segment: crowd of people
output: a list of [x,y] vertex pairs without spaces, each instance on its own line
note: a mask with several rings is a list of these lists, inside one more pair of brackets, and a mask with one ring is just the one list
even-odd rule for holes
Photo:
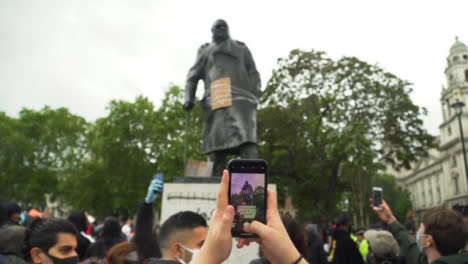
[[[212,216],[210,226],[201,215],[190,211],[182,211],[171,216],[163,222],[159,229],[154,229],[153,202],[163,190],[163,182],[155,178],[149,185],[147,194],[138,211],[135,224],[129,219],[123,222],[114,217],[106,217],[102,224],[98,225],[93,217],[84,212],[72,212],[67,219],[51,218],[48,212],[41,213],[36,210],[27,210],[26,214],[17,203],[9,203],[0,213],[0,250],[0,264],[17,263],[57,263],[66,264],[85,263],[124,264],[143,263],[150,264],[201,263],[206,264],[223,262],[231,255],[232,243],[231,228],[234,218],[234,208],[228,204],[228,172],[224,171],[219,190],[215,211]],[[266,224],[255,221],[244,227],[244,231],[257,234],[258,238],[242,238],[237,241],[237,248],[243,248],[257,242],[260,246],[259,258],[251,261],[250,264],[269,263],[300,264],[308,263],[333,264],[352,263],[383,264],[468,263],[467,242],[467,228],[461,213],[444,207],[437,207],[426,211],[416,231],[414,216],[403,224],[398,221],[384,200],[380,206],[381,210],[376,210],[371,199],[369,205],[383,223],[382,227],[371,229],[353,228],[351,219],[345,215],[338,215],[330,229],[313,223],[303,226],[288,216],[280,216],[277,206],[276,194],[268,189]]]

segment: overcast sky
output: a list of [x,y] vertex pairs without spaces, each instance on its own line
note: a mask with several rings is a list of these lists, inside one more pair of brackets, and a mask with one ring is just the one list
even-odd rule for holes
[[223,18],[230,24],[231,37],[246,43],[251,50],[261,75],[263,89],[278,58],[287,56],[290,50],[297,48],[323,50],[333,58],[344,56],[355,56],[372,64],[377,64],[400,77],[414,83],[413,101],[429,110],[429,116],[425,118],[425,125],[431,133],[437,134],[441,122],[440,91],[445,82],[444,71],[449,50],[457,35],[463,43],[468,43],[468,1],[365,0],[281,1],[182,1],[130,0],[126,1],[106,0],[35,0],[0,0],[0,110],[15,117],[23,106],[38,110],[46,104],[54,108],[63,106],[91,121],[106,115],[108,102],[113,99],[133,100],[140,94],[148,97],[156,106],[160,105],[163,95],[171,82],[183,87],[187,72],[193,63],[199,46],[211,40],[210,26],[218,18]]

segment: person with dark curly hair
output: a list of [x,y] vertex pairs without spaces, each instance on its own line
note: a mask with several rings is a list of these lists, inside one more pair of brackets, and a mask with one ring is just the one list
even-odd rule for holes
[[25,240],[27,257],[33,264],[48,264],[52,263],[57,264],[76,264],[79,260],[76,252],[78,232],[73,224],[67,220],[63,219],[53,219],[43,220],[37,217],[31,224],[27,231]]

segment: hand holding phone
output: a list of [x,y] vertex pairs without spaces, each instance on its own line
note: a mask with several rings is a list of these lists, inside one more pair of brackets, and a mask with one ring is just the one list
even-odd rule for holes
[[148,187],[148,191],[144,201],[148,204],[149,204],[153,203],[156,198],[158,197],[159,193],[163,193],[164,176],[162,173],[158,173],[153,176],[153,179]]
[[373,187],[372,190],[373,208],[373,209],[378,210],[383,210],[383,208],[381,206],[383,199],[383,191],[381,187]]
[[232,160],[228,163],[229,178],[228,203],[234,207],[235,213],[231,231],[233,237],[242,237],[247,238],[254,237],[258,237],[256,234],[244,232],[244,226],[255,220],[265,224],[266,222],[266,213],[267,183],[268,185],[267,176],[268,169],[266,161],[258,159],[238,159]]

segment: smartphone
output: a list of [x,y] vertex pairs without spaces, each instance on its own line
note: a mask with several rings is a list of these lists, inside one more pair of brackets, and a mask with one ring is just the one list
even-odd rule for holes
[[384,210],[382,209],[384,208],[380,207],[382,203],[383,199],[383,191],[381,187],[373,187],[372,189],[373,207],[376,210]]
[[246,238],[258,237],[256,234],[244,232],[243,227],[251,222],[255,220],[260,222],[266,224],[266,204],[268,180],[268,165],[265,160],[257,159],[235,159],[228,162],[229,180],[228,203],[233,206],[235,211],[234,220],[231,229],[232,236]]
[[[153,179],[157,179],[161,181],[163,184],[164,182],[164,174],[162,173],[156,173],[155,175],[154,173]],[[156,191],[153,192],[156,193]]]

